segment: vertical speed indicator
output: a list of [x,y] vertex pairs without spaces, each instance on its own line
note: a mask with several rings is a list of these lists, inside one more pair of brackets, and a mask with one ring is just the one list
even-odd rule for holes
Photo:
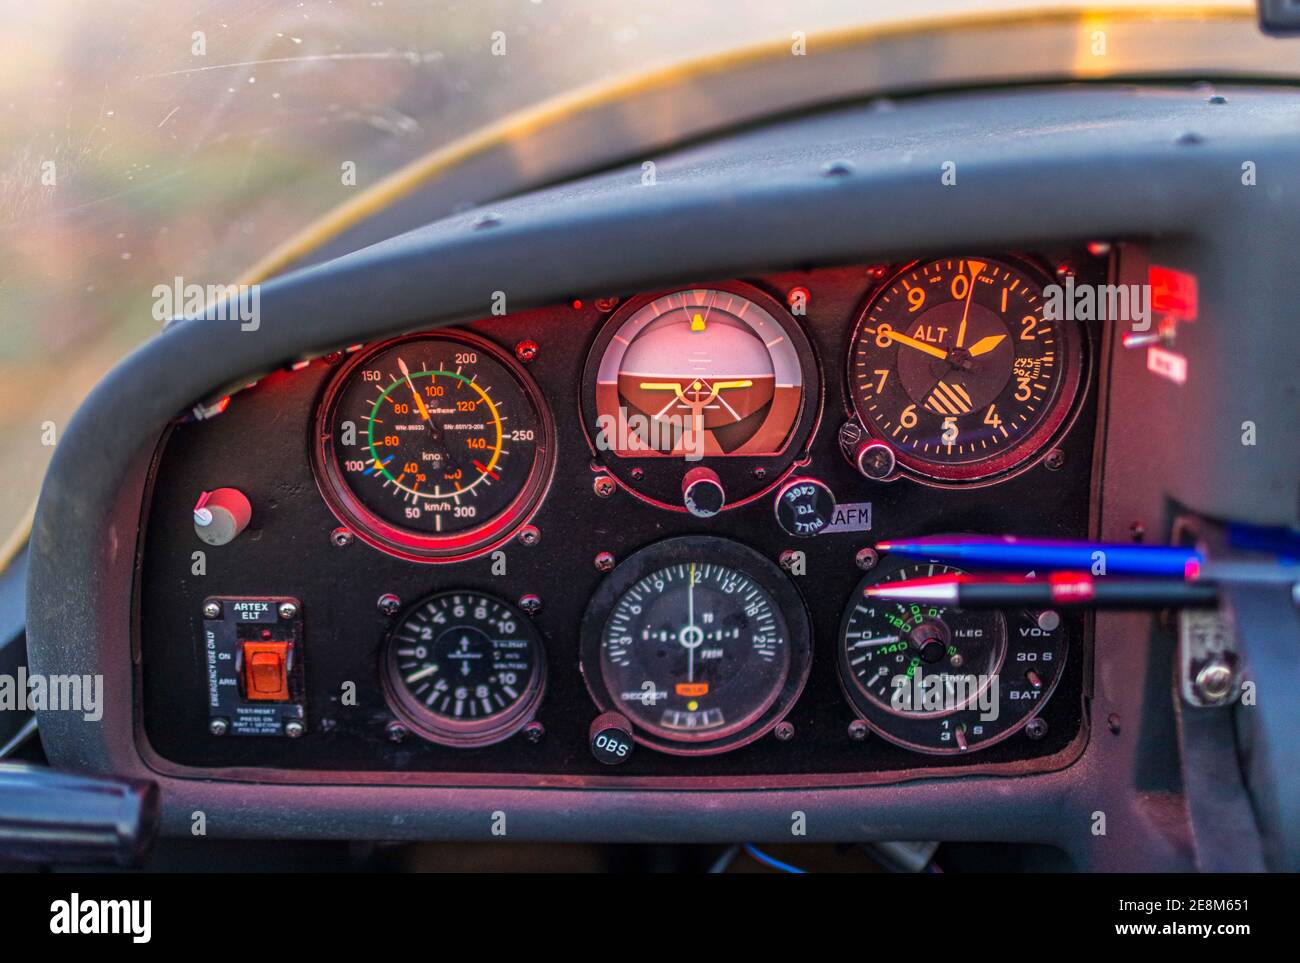
[[903,472],[943,482],[977,481],[1008,474],[1030,465],[1067,420],[1081,379],[1083,337],[1075,322],[1051,318],[1045,313],[1047,279],[1027,263],[983,257],[950,257],[909,265],[884,284],[867,306],[858,322],[849,357],[850,394],[858,417],[871,435],[891,447]]

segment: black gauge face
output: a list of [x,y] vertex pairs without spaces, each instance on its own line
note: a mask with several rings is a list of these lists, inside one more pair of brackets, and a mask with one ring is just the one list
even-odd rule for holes
[[[849,672],[861,692],[887,713],[943,715],[973,702],[997,672],[1005,650],[1005,620],[999,611],[969,612],[927,605],[860,598],[848,610],[842,639]],[[956,568],[932,563],[904,566],[874,583],[961,573]],[[912,698],[910,682],[934,678],[939,698],[929,701]]]
[[616,570],[593,602],[584,626],[584,673],[598,702],[627,716],[643,741],[672,752],[723,751],[756,737],[776,723],[802,687],[810,656],[806,615],[786,576],[768,560],[734,543],[712,538],[683,538],[661,543],[636,554]]
[[390,634],[385,655],[385,683],[394,711],[418,732],[433,741],[457,745],[481,745],[505,738],[526,723],[541,694],[545,661],[540,638],[529,619],[504,602],[482,594],[463,590],[437,593],[408,612]]
[[720,477],[724,508],[731,508],[774,486],[804,450],[820,412],[821,379],[809,340],[784,306],[760,290],[744,284],[727,283],[632,298],[610,317],[592,348],[584,370],[583,413],[596,461],[635,495],[669,508],[682,509],[682,479],[691,469],[704,465]]
[[551,453],[549,420],[535,388],[515,364],[489,343],[461,332],[408,338],[385,344],[349,361],[328,390],[320,422],[319,471],[324,477],[321,487],[337,516],[366,540],[393,553],[414,558],[462,558],[487,549],[517,529],[536,506],[549,478]]
[[857,414],[870,433],[891,446],[902,469],[921,476],[950,482],[975,481],[1008,474],[1033,462],[1068,417],[1078,387],[1082,363],[1081,336],[1076,322],[1045,319],[1044,279],[1026,265],[983,258],[952,257],[912,265],[884,284],[864,311],[854,336],[849,359],[850,390]]
[[1068,644],[1057,613],[977,611],[866,598],[863,589],[880,583],[962,573],[957,569],[937,563],[888,560],[859,584],[846,608],[841,624],[839,665],[842,688],[857,711],[872,728],[889,741],[929,754],[957,754],[977,750],[1016,733],[1046,703],[1063,669]]

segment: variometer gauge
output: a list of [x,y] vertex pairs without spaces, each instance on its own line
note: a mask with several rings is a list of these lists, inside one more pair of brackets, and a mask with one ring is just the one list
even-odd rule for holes
[[1068,647],[1065,629],[1057,612],[975,611],[865,597],[863,589],[880,583],[963,573],[953,567],[931,562],[902,562],[888,559],[859,583],[843,614],[839,643],[839,670],[842,689],[859,715],[882,737],[901,746],[928,754],[961,754],[989,746],[1020,730],[1048,701],[1063,671]]
[[498,742],[517,731],[530,720],[541,697],[545,679],[545,659],[541,637],[529,618],[508,604],[478,591],[454,590],[432,595],[409,610],[389,635],[383,658],[383,682],[392,710],[409,728],[430,741],[455,746],[479,746]]
[[852,404],[871,441],[888,445],[901,472],[919,479],[946,484],[982,482],[1008,476],[1031,466],[1068,424],[1085,370],[1084,333],[1078,322],[1047,317],[1046,277],[1028,263],[981,257],[953,257],[912,264],[881,285],[861,315],[850,347],[848,376]]
[[583,412],[596,461],[631,492],[662,507],[682,509],[688,472],[704,468],[721,511],[754,498],[779,482],[805,450],[821,409],[820,379],[810,343],[793,317],[776,300],[748,285],[729,283],[633,298],[614,313],[597,338],[584,371]]
[[802,690],[811,664],[810,626],[803,602],[787,576],[768,558],[731,540],[711,537],[680,537],[657,543],[635,553],[615,569],[593,597],[583,622],[581,668],[589,690],[602,711],[615,710],[631,720],[637,742],[674,755],[705,755],[733,749],[762,736],[785,716]]
[[317,415],[314,463],[319,488],[336,517],[365,541],[392,554],[415,560],[459,560],[488,550],[511,536],[532,515],[549,484],[555,462],[551,418],[534,383],[505,354],[483,338],[457,331],[406,337],[384,343],[351,357],[329,383]]

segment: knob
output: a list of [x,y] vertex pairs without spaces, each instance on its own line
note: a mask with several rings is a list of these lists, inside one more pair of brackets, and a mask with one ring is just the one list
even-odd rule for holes
[[888,445],[878,441],[863,441],[858,445],[854,457],[854,463],[858,470],[864,477],[875,480],[885,480],[894,472],[896,461],[893,451]]
[[194,509],[194,528],[200,539],[211,545],[218,546],[228,544],[246,528],[251,518],[251,506],[245,495],[236,488],[220,488],[201,495]]
[[725,505],[726,499],[725,491],[717,474],[711,469],[702,466],[689,470],[683,478],[682,487],[683,503],[690,514],[700,518],[709,518],[719,513]]
[[778,524],[786,533],[796,537],[811,537],[817,535],[833,521],[836,507],[836,501],[832,492],[824,483],[812,478],[798,478],[788,482],[779,489],[775,501],[775,511]]
[[600,715],[592,722],[589,732],[590,747],[593,755],[598,761],[606,765],[618,765],[627,761],[631,756],[634,745],[631,725],[627,718],[619,713],[611,711]]

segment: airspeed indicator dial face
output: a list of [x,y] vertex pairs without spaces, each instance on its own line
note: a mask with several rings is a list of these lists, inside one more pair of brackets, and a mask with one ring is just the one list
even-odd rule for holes
[[850,353],[851,394],[857,414],[870,433],[890,445],[904,470],[939,480],[968,481],[1003,474],[1022,466],[1043,449],[1068,415],[1079,380],[1081,361],[1080,337],[1074,322],[1046,318],[1044,282],[1028,265],[986,258],[953,257],[912,265],[887,282],[868,305],[859,322]]
[[481,551],[508,536],[535,508],[549,480],[553,452],[549,419],[534,384],[490,342],[464,332],[441,333],[392,341],[348,361],[330,386],[320,416],[317,462],[322,491],[336,515],[364,539],[395,554],[421,558],[459,558]]

